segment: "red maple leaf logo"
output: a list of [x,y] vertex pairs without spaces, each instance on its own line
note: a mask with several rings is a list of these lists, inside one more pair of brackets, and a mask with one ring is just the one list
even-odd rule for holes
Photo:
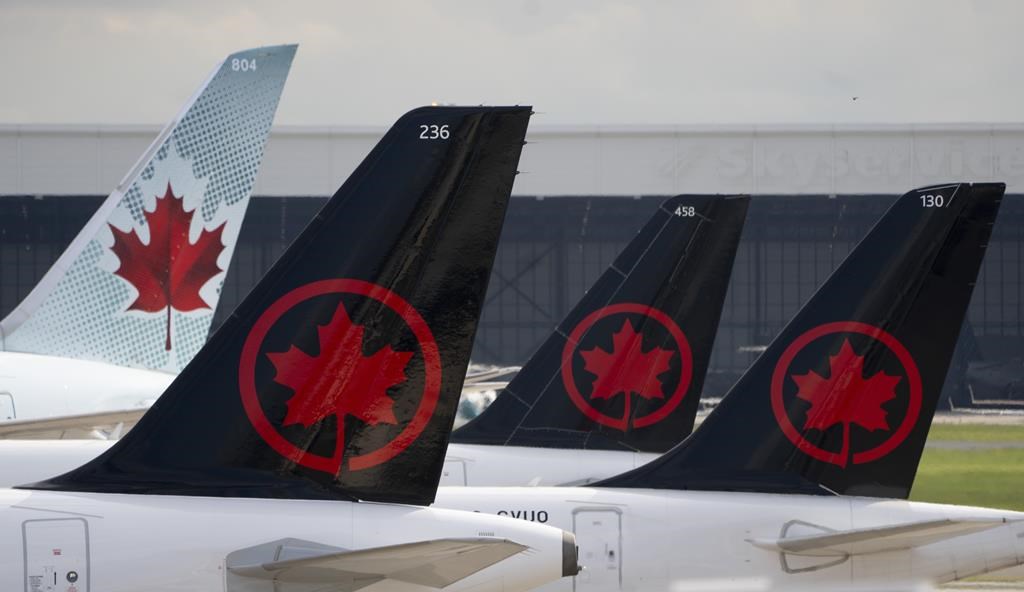
[[902,378],[898,376],[892,376],[879,372],[866,379],[863,374],[864,357],[856,355],[847,338],[836,355],[829,356],[830,376],[826,379],[812,370],[803,375],[790,375],[798,387],[797,397],[811,404],[806,416],[804,430],[815,429],[823,431],[837,424],[843,424],[843,446],[840,455],[844,467],[849,457],[850,424],[856,424],[867,430],[890,430],[883,405],[896,397],[895,388]]
[[351,323],[343,304],[339,304],[331,320],[325,325],[318,326],[319,355],[312,356],[292,345],[284,352],[266,354],[276,369],[275,381],[293,391],[294,395],[287,403],[288,410],[282,425],[302,424],[306,428],[332,415],[338,416],[339,451],[344,445],[342,441],[344,416],[351,415],[370,425],[398,423],[394,410],[394,402],[387,394],[387,390],[407,380],[405,369],[414,352],[397,352],[388,345],[367,356],[363,351],[364,327]]
[[109,225],[114,237],[114,245],[110,248],[120,261],[119,267],[114,273],[129,282],[139,293],[128,309],[154,313],[167,309],[166,350],[171,350],[171,308],[184,312],[210,308],[199,293],[200,288],[214,276],[223,271],[217,264],[216,260],[225,247],[222,237],[226,222],[211,231],[203,229],[195,243],[189,242],[189,231],[195,210],[185,212],[182,196],[175,196],[169,182],[165,195],[157,198],[154,210],[144,212],[150,235],[148,243],[144,243],[134,228],[127,232]]
[[609,399],[621,393],[625,395],[625,418],[629,417],[631,395],[637,395],[647,399],[661,399],[665,397],[659,376],[669,370],[669,363],[676,352],[655,347],[646,352],[642,351],[642,333],[637,333],[628,317],[624,322],[622,328],[612,336],[613,347],[610,353],[597,346],[590,350],[580,350],[584,363],[584,370],[596,375],[591,394],[591,399]]

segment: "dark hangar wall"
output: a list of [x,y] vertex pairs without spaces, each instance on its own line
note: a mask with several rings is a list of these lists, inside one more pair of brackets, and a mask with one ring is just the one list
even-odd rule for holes
[[[621,197],[515,197],[510,207],[473,356],[475,362],[509,365],[523,362],[635,233],[665,196]],[[770,340],[894,200],[891,195],[825,197],[813,196],[757,196],[752,202],[712,358],[706,394],[719,396]],[[968,328],[962,337],[954,370],[947,382],[947,391],[957,405],[969,405],[972,399],[1024,399],[1016,381],[1024,381],[1021,266],[1024,237],[1024,199],[1017,194],[1005,200],[971,305]],[[0,314],[6,315],[33,286],[102,201],[100,196],[7,196],[0,199]],[[215,326],[235,305],[326,201],[319,197],[259,198],[252,200],[217,313]]]

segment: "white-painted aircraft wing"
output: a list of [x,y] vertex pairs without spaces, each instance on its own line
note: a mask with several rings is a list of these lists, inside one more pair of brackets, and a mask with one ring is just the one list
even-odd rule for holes
[[0,439],[96,439],[116,439],[125,431],[135,425],[145,412],[145,408],[130,409],[22,420],[14,420],[0,423]]
[[[233,566],[229,560],[228,569],[233,575],[263,580],[270,580],[278,584],[331,584],[331,590],[351,592],[382,580],[389,580],[437,588],[443,588],[530,548],[505,539],[483,538],[466,539],[441,539],[352,551],[328,552],[280,560]],[[289,548],[280,545],[276,555],[305,554],[314,551],[309,548]]]
[[[832,584],[823,585],[821,582],[786,585],[785,592],[821,592],[825,589],[829,592],[936,592],[940,589],[926,581],[881,579],[860,583]],[[671,592],[771,592],[778,589],[778,583],[768,578],[758,577],[722,578],[683,580],[672,583]]]
[[872,528],[851,530],[773,539],[747,539],[750,543],[762,549],[794,555],[825,557],[861,555],[914,548],[968,534],[982,531],[1001,526],[1007,522],[1003,518],[963,518],[959,519],[944,519]]

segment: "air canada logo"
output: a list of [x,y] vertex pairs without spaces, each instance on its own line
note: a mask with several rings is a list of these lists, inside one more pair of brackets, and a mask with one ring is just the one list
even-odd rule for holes
[[585,416],[597,423],[623,431],[654,425],[669,416],[686,395],[692,376],[692,353],[684,333],[668,315],[652,307],[631,303],[621,303],[604,307],[585,317],[573,330],[563,348],[561,374],[564,386],[570,398]]
[[166,312],[166,333],[165,350],[171,350],[171,309],[184,312],[211,308],[199,292],[207,282],[223,271],[217,264],[218,257],[225,248],[223,238],[226,222],[211,230],[201,229],[195,242],[190,241],[190,230],[195,210],[185,211],[183,196],[176,196],[170,182],[163,197],[157,197],[153,211],[143,211],[148,227],[148,240],[144,242],[140,232],[134,228],[126,231],[109,224],[114,240],[111,250],[120,262],[115,273],[137,290],[137,296],[127,309],[151,313]]
[[252,328],[244,344],[239,367],[239,385],[245,413],[261,438],[279,454],[308,468],[336,475],[343,470],[359,471],[384,463],[410,446],[418,438],[433,415],[441,388],[441,362],[438,346],[426,322],[406,300],[382,286],[354,279],[334,279],[309,283],[285,294],[264,311]]
[[901,444],[915,427],[921,409],[922,389],[920,373],[910,353],[894,336],[878,327],[851,321],[824,324],[806,332],[786,348],[776,365],[771,382],[771,402],[774,415],[783,433],[799,449],[815,459],[842,467],[872,462],[889,454]]

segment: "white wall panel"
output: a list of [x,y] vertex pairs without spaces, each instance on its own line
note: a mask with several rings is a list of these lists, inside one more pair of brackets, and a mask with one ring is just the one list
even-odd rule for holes
[[[677,173],[671,165],[678,160],[678,143],[674,133],[660,133],[622,134],[599,134],[595,139],[598,148],[597,159],[598,186],[601,193],[633,195],[677,193],[678,182]],[[543,162],[537,165],[548,167],[555,163]]]
[[124,177],[130,169],[157,136],[159,130],[153,129],[151,133],[127,132],[117,132],[103,133],[98,137],[99,165],[98,185],[95,191],[88,193],[103,194],[108,194]]
[[254,194],[274,196],[295,195],[328,195],[331,191],[328,187],[334,182],[330,177],[330,136],[325,134],[307,136],[291,133],[274,134],[267,142],[261,169],[255,183]]
[[992,133],[993,161],[992,165],[994,178],[1007,181],[1010,190],[1021,191],[1024,187],[1024,135],[1019,131],[1003,131],[996,128]]
[[[692,193],[822,193],[827,194],[898,193],[923,184],[956,180],[1004,180],[1012,192],[1024,192],[1024,125],[971,125],[881,126],[759,126],[533,127],[519,168],[526,173],[517,179],[515,193],[537,195],[622,195]],[[105,194],[111,190],[159,130],[152,126],[0,126],[0,194]],[[384,128],[320,128],[286,127],[273,130],[255,190],[257,195],[331,195],[384,133]]]
[[833,188],[833,159],[831,134],[819,133],[802,133],[767,131],[759,131],[754,138],[753,175],[754,182],[753,193],[783,194],[796,193],[831,193]]
[[914,176],[909,165],[913,149],[912,135],[904,132],[868,132],[849,131],[835,133],[834,155],[834,190],[830,194],[893,193],[895,188],[904,187],[908,189],[914,185]]
[[109,192],[109,188],[105,191],[99,189],[100,159],[98,133],[48,133],[22,135],[20,139],[20,166],[23,193],[36,194],[73,194],[77,193],[96,194]]
[[12,134],[0,134],[0,193],[20,193],[21,161],[19,157],[19,137]]
[[730,133],[703,133],[686,132],[677,134],[677,147],[675,159],[662,165],[664,169],[671,171],[675,181],[675,193],[750,193],[754,186],[754,136],[752,132]]
[[563,195],[580,194],[591,195],[601,193],[600,150],[601,139],[591,131],[581,131],[574,133],[555,132],[547,134],[536,133],[531,130],[518,167],[524,173],[516,179],[514,193],[529,195]]
[[328,160],[329,167],[326,188],[317,194],[324,195],[332,195],[362,161],[375,145],[382,135],[383,129],[369,132],[332,133],[330,138]]
[[953,135],[940,132],[922,132],[915,134],[913,141],[913,183],[919,185],[941,183],[957,180],[994,180],[992,170],[991,138],[989,133],[964,132]]

